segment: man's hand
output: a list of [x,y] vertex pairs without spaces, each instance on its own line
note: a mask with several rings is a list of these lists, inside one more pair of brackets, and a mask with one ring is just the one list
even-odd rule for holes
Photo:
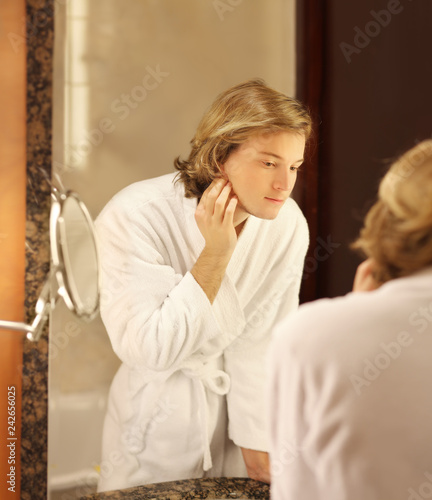
[[204,192],[195,212],[195,218],[199,229],[205,240],[205,247],[190,272],[206,294],[212,304],[221,285],[227,267],[237,242],[237,236],[234,224],[234,215],[238,199],[232,192],[232,185],[224,179],[216,179]]
[[354,280],[353,289],[354,292],[365,291],[371,291],[377,289],[380,285],[373,276],[373,272],[375,264],[375,261],[370,258],[360,264],[357,269]]
[[270,465],[268,453],[265,452],[241,448],[248,475],[252,479],[270,484],[271,480],[270,471]]
[[222,257],[231,256],[237,242],[237,237],[233,221],[235,209],[237,204],[237,197],[233,196],[231,184],[224,179],[219,178],[214,180],[204,192],[196,210],[195,217],[198,226],[206,242],[206,251]]

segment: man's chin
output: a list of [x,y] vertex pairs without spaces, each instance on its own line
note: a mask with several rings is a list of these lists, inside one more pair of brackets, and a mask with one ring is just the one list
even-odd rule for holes
[[250,211],[252,212],[248,212],[248,214],[260,219],[265,220],[272,220],[276,219],[279,213],[279,211],[278,211],[274,213],[263,212],[259,212],[253,211],[255,212]]
[[275,220],[278,215],[283,205],[279,207],[275,207],[275,209],[273,210],[263,209],[264,210],[249,209],[242,204],[239,203],[238,207],[236,207],[248,215],[264,220]]

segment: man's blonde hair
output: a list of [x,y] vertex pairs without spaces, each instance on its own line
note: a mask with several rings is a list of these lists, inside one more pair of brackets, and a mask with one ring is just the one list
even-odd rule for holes
[[221,167],[225,162],[231,152],[253,135],[261,133],[272,133],[287,131],[302,134],[308,139],[311,133],[312,124],[309,112],[300,102],[281,93],[267,86],[262,79],[253,79],[232,87],[219,95],[203,117],[191,142],[191,151],[187,160],[182,161],[179,156],[174,162],[175,168],[180,171],[179,176],[185,187],[185,196],[191,198],[195,197],[200,198],[204,191],[216,177],[221,176]]
[[369,211],[359,237],[352,247],[360,250],[368,257],[373,258],[376,263],[375,278],[378,282],[383,283],[391,279],[409,275],[428,266],[432,265],[432,140],[427,140],[420,143],[400,157],[391,167],[380,184],[378,200]]

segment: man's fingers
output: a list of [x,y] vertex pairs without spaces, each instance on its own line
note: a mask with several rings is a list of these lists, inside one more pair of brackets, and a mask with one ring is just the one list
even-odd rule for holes
[[216,193],[221,191],[223,187],[227,182],[227,180],[220,178],[215,178],[204,192],[209,194],[211,193],[212,195]]
[[214,214],[222,218],[224,217],[224,213],[226,209],[230,196],[232,189],[231,183],[227,183],[220,192],[215,201],[214,208]]
[[217,179],[207,188],[202,197],[195,213],[195,218],[199,228],[206,242],[206,247],[212,251],[222,255],[231,253],[237,241],[236,232],[234,226],[234,213],[237,206],[238,200],[233,191],[231,183],[227,180],[221,179]]
[[220,179],[214,179],[211,183],[206,189],[203,193],[199,202],[198,206],[205,209],[208,204],[208,199],[214,198],[216,196],[217,198],[218,186],[220,184],[222,184]]
[[207,189],[204,193],[203,198],[203,205],[207,214],[211,216],[215,215],[223,219],[223,215],[231,189],[231,184],[227,181],[223,179],[218,179],[213,181],[211,185]]
[[238,202],[238,198],[234,195],[229,201],[228,203],[225,211],[224,222],[225,223],[229,225],[233,225],[234,216],[236,207]]

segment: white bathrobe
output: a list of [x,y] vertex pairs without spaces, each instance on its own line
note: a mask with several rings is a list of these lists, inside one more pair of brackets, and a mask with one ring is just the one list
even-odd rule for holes
[[432,267],[408,277],[392,280],[373,292],[351,293],[342,298],[321,300],[301,306],[298,311],[277,327],[269,355],[271,375],[269,413],[271,420],[272,500],[418,500],[432,497]]
[[190,272],[205,244],[194,218],[197,200],[185,198],[182,182],[174,183],[175,173],[136,183],[119,192],[105,207],[96,222],[102,270],[101,314],[114,350],[123,362],[112,384],[104,428],[100,491],[156,482],[208,476],[247,476],[238,446],[267,452],[269,447],[265,418],[265,357],[273,324],[298,307],[298,295],[308,238],[307,224],[297,204],[290,198],[273,221],[249,217],[240,236],[213,306]]

